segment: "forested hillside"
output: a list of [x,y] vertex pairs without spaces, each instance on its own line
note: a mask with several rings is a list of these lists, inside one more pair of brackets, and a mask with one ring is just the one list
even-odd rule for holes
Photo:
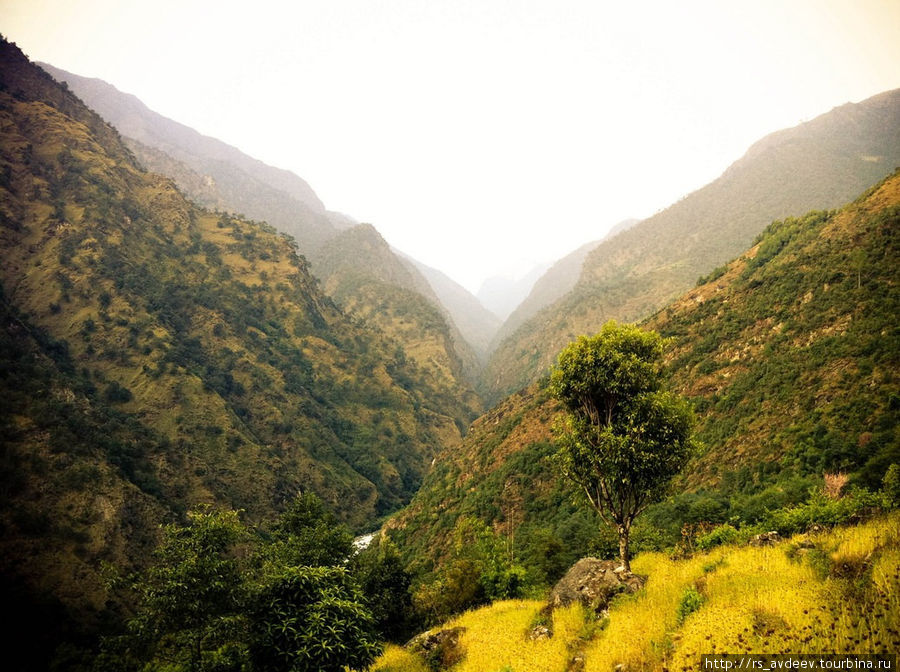
[[267,225],[201,208],[187,201],[169,179],[143,171],[116,131],[5,40],[0,49],[0,243],[3,323],[0,379],[3,479],[1,518],[4,581],[16,585],[26,604],[59,604],[78,613],[75,622],[88,622],[85,612],[101,610],[106,600],[99,567],[106,561],[125,567],[145,560],[159,524],[202,502],[242,510],[249,521],[270,520],[299,490],[316,492],[342,519],[359,528],[403,505],[416,489],[438,446],[457,443],[470,410],[435,383],[432,374],[405,356],[400,344],[374,327],[347,317],[320,289],[293,244]]
[[[67,83],[77,95],[119,130],[143,167],[171,178],[189,198],[206,207],[241,214],[265,222],[296,239],[300,252],[312,263],[312,273],[323,281],[324,292],[356,316],[374,317],[382,326],[394,320],[386,315],[381,321],[382,308],[394,315],[404,312],[409,328],[393,331],[407,354],[416,359],[423,339],[435,343],[433,329],[453,334],[449,340],[438,345],[440,360],[460,360],[464,363],[438,384],[459,390],[466,407],[481,408],[477,401],[473,407],[471,389],[478,374],[476,356],[467,338],[453,323],[461,314],[444,306],[420,272],[394,252],[371,225],[359,226],[344,215],[326,211],[321,201],[305,181],[288,171],[271,167],[214,138],[209,138],[184,125],[151,111],[138,98],[121,92],[101,80],[81,77],[46,64],[42,66],[59,81]],[[485,328],[478,316],[469,314],[462,319],[477,322],[467,333],[475,335]],[[356,295],[352,307],[345,303],[349,287],[363,287],[367,290]],[[439,313],[438,324],[417,321],[422,313]],[[423,304],[423,309],[410,309],[409,304]],[[464,414],[463,424],[467,424],[473,416]]]
[[136,97],[120,91],[102,80],[83,77],[43,63],[38,64],[58,81],[63,82],[93,110],[120,132],[126,143],[144,168],[170,177],[191,200],[205,207],[239,213],[266,222],[295,238],[304,253],[316,247],[343,228],[343,221],[327,213],[321,200],[304,180],[290,172],[269,166],[216,139],[204,136],[193,129],[152,111]]
[[[636,535],[639,549],[678,542],[683,523],[759,522],[767,511],[805,500],[827,472],[845,474],[851,484],[877,490],[890,464],[900,462],[900,336],[895,317],[900,309],[896,270],[900,261],[900,173],[896,173],[841,210],[816,212],[771,223],[748,252],[712,273],[703,282],[643,324],[670,339],[666,369],[673,389],[691,399],[698,417],[697,437],[704,448],[677,483],[677,495],[647,512]],[[539,580],[550,577],[592,548],[611,548],[599,522],[552,466],[552,423],[559,409],[540,383],[503,401],[475,424],[460,448],[443,452],[410,505],[390,521],[387,530],[423,572],[448,562],[455,527],[467,519],[479,519],[514,548],[515,557]]]
[[552,304],[570,292],[576,285],[581,275],[584,263],[589,254],[603,242],[634,226],[640,220],[628,219],[618,223],[602,239],[587,243],[554,263],[536,282],[528,295],[509,316],[495,336],[492,346],[496,347],[526,321],[543,308]]
[[432,378],[432,389],[441,389],[448,407],[459,406],[457,416],[464,430],[481,409],[480,401],[471,389],[478,372],[478,360],[473,350],[457,329],[425,278],[411,263],[395,254],[373,226],[362,224],[346,230],[325,243],[312,257],[313,266],[325,292],[352,316],[374,325],[402,345],[405,355]]
[[497,347],[484,374],[481,391],[489,402],[528,384],[547,371],[557,352],[578,334],[596,331],[606,320],[635,321],[645,318],[690,288],[697,278],[742,253],[771,221],[813,209],[837,208],[900,166],[900,91],[894,90],[855,104],[844,105],[794,128],[779,131],[757,142],[717,180],[595,248],[585,261],[579,282],[568,295],[533,316]]

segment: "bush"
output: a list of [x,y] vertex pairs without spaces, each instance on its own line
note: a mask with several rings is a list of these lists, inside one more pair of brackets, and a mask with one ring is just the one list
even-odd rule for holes
[[677,622],[680,626],[689,615],[700,609],[704,601],[703,597],[694,586],[690,586],[685,589],[682,594],[677,610]]
[[883,479],[882,496],[882,505],[887,509],[892,509],[900,507],[900,465],[893,463],[888,469]]
[[696,543],[698,548],[703,551],[707,551],[714,547],[726,544],[733,543],[739,539],[741,535],[738,530],[729,524],[723,524],[718,526],[706,534],[698,538]]
[[846,496],[836,500],[828,498],[822,491],[815,492],[808,502],[792,507],[769,512],[764,522],[768,529],[776,530],[783,536],[805,531],[816,525],[831,527],[848,522],[853,518],[862,514],[868,509],[878,508],[881,502],[879,497],[866,490],[854,490]]
[[372,614],[363,606],[363,595],[346,569],[338,567],[288,567],[266,580],[254,597],[250,623],[251,633],[250,652],[255,669],[262,671],[289,670],[296,672],[343,672],[348,666],[355,669],[366,669],[381,652],[382,647],[376,636]]

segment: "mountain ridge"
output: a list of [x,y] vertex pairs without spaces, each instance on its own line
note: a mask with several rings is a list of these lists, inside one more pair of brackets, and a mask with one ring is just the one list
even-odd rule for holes
[[[900,308],[896,269],[900,260],[900,169],[839,210],[813,212],[772,222],[749,248],[642,323],[672,341],[664,361],[671,388],[691,400],[698,416],[697,437],[704,448],[677,480],[672,499],[649,510],[642,520],[637,544],[653,549],[678,542],[683,524],[756,523],[769,510],[803,501],[827,473],[845,475],[852,484],[877,490],[890,463],[900,463],[900,334],[893,318]],[[603,542],[603,526],[587,505],[576,505],[582,496],[554,470],[552,427],[561,410],[541,381],[507,397],[476,421],[461,444],[436,456],[434,466],[409,505],[389,519],[384,528],[418,572],[427,575],[442,566],[454,527],[463,519],[480,519],[502,538],[515,540],[518,561],[546,581]]]
[[484,373],[480,389],[489,402],[536,379],[551,364],[551,356],[576,335],[597,329],[608,318],[630,321],[642,319],[689,288],[697,278],[740,253],[769,222],[792,213],[841,205],[900,165],[900,90],[885,92],[861,102],[841,106],[799,126],[775,132],[758,141],[720,177],[667,208],[594,248],[585,260],[581,277],[572,291],[525,322],[496,348]]

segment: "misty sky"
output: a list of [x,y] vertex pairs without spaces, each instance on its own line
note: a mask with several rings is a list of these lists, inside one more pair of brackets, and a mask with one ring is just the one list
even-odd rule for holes
[[152,109],[235,146],[268,163],[290,169],[308,181],[328,207],[374,224],[392,245],[441,270],[475,292],[483,278],[557,258],[602,234],[621,218],[648,216],[715,178],[761,136],[900,85],[900,0],[785,0],[654,2],[442,0],[201,1],[179,0],[0,0],[0,31],[32,57],[81,75],[99,77],[142,100]]

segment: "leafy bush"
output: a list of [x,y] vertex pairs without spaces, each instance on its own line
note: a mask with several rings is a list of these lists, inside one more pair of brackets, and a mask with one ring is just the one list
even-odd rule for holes
[[253,597],[250,615],[250,655],[256,670],[268,672],[287,670],[295,672],[343,672],[346,668],[363,669],[369,666],[381,652],[382,647],[376,636],[372,614],[364,607],[361,592],[346,569],[338,567],[288,567],[267,579]]
[[677,608],[677,622],[680,626],[689,615],[699,610],[704,602],[704,598],[694,586],[688,586],[683,592]]
[[888,509],[892,509],[900,507],[900,465],[895,463],[890,466],[885,474],[883,481],[882,494],[883,506]]
[[741,535],[737,529],[731,525],[726,523],[718,526],[708,533],[698,538],[696,543],[698,548],[703,551],[707,551],[714,547],[735,542],[739,539]]
[[878,507],[880,503],[878,496],[866,490],[855,490],[841,499],[830,499],[821,491],[814,492],[809,501],[799,505],[770,512],[765,519],[765,524],[768,529],[776,530],[784,535],[806,531],[815,525],[830,527],[850,521],[854,517],[863,514],[866,510]]

